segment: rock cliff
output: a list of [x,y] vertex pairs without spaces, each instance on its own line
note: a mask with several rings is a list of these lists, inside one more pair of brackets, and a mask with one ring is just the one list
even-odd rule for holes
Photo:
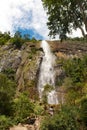
[[41,58],[40,43],[40,42],[36,43],[28,43],[22,44],[24,45],[20,48],[22,49],[16,49],[12,44],[4,45],[0,47],[0,72],[5,72],[10,71],[14,72],[14,76],[17,83],[17,93],[20,92],[25,91],[23,90],[27,90],[29,91],[31,97],[34,98],[35,94],[37,90],[36,88],[38,77],[37,78],[39,67],[40,62]]
[[[16,49],[15,46],[14,46],[10,43],[6,45],[0,46],[0,72],[5,72],[9,71],[9,70],[14,72],[14,77],[17,83],[17,94],[26,90],[30,93],[30,98],[34,99],[38,98],[37,86],[39,70],[40,65],[42,57],[42,50],[40,47],[40,42],[33,43],[29,42],[23,44],[21,48],[20,49]],[[84,44],[79,42],[74,42],[76,41],[71,42],[67,41],[62,43],[58,41],[48,41],[48,42],[50,45],[52,52],[55,54],[56,58],[55,73],[56,71],[56,78],[55,83],[56,81],[56,86],[58,86],[57,82],[61,81],[59,80],[64,77],[64,72],[62,68],[61,59],[67,59],[75,57],[80,57],[87,53],[87,45],[85,42]]]
[[[28,42],[24,43],[20,49],[17,49],[15,46],[10,43],[6,44],[7,45],[0,46],[0,73],[4,73],[8,75],[7,76],[13,80],[15,80],[17,84],[16,95],[17,97],[19,94],[20,93],[26,91],[29,93],[29,98],[33,100],[33,101],[38,100],[38,95],[37,86],[39,73],[40,67],[42,61],[43,55],[43,51],[40,46],[41,42],[37,41],[39,42],[32,43],[34,42]],[[68,60],[69,59],[77,58],[82,57],[87,54],[87,43],[78,42],[72,41],[74,42],[66,41],[62,43],[61,43],[58,41],[48,41],[52,51],[56,57],[56,62],[54,67],[55,73],[55,84],[56,90],[58,93],[58,101],[61,103],[65,102],[64,101],[64,94],[66,93],[63,87],[63,80],[64,80],[66,76],[65,72],[63,68],[63,62]],[[23,129],[30,130],[39,130],[40,124],[40,119],[39,121],[38,119],[38,117],[33,125],[29,124],[21,125],[22,126],[17,126],[10,128],[13,130]],[[37,128],[34,127],[36,127],[35,125],[37,124]],[[41,103],[38,104],[41,105]]]

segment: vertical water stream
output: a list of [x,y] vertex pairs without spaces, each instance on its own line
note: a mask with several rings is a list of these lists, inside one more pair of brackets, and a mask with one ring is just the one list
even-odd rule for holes
[[41,46],[43,48],[44,54],[42,62],[40,69],[39,79],[38,86],[39,96],[41,100],[42,98],[43,93],[44,89],[44,86],[48,84],[54,87],[54,89],[49,92],[48,92],[47,96],[48,104],[58,104],[57,94],[55,90],[55,76],[54,67],[53,67],[55,63],[55,57],[51,52],[49,44],[45,41],[42,41]]

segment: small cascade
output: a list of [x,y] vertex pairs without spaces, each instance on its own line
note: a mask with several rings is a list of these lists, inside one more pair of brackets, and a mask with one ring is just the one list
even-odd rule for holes
[[[45,41],[42,41],[41,47],[42,47],[44,52],[43,59],[41,64],[39,77],[38,86],[39,96],[41,100],[42,98],[45,84],[46,86],[47,84],[52,86],[55,87],[55,77],[54,67],[53,67],[55,63],[55,57],[51,52],[49,44]],[[48,104],[58,104],[58,100],[56,90],[55,92],[55,88],[54,89],[49,92],[48,92],[47,96]]]

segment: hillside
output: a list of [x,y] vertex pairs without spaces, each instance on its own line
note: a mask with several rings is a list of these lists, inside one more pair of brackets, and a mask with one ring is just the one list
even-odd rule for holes
[[[40,46],[41,42],[39,41],[34,42],[30,41],[27,42],[23,43],[20,48],[16,48],[13,44],[9,42],[6,44],[0,46],[0,92],[1,94],[0,99],[1,103],[0,112],[1,113],[0,122],[2,122],[1,129],[3,128],[3,121],[5,124],[5,121],[7,125],[6,127],[5,125],[3,130],[10,125],[11,127],[14,124],[22,123],[26,124],[27,123],[27,119],[37,116],[41,117],[42,115],[42,118],[50,112],[48,112],[50,105],[47,104],[43,102],[40,103],[39,98],[37,86],[38,82],[40,67],[42,61],[43,55],[43,51]],[[60,41],[48,41],[49,44],[53,53],[56,57],[56,62],[54,67],[55,73],[55,84],[58,95],[59,102],[58,106],[53,106],[56,114],[57,115],[61,108],[61,110],[60,115],[61,115],[66,111],[67,114],[67,109],[71,112],[70,110],[72,105],[72,113],[77,115],[75,120],[72,114],[69,120],[73,120],[74,124],[73,125],[76,125],[76,130],[86,130],[87,121],[86,112],[87,105],[84,105],[84,102],[87,103],[87,78],[86,80],[87,74],[87,43],[83,43],[79,41],[65,41],[61,43]],[[46,125],[50,126],[49,122],[47,125],[45,121],[44,122],[44,127],[42,124],[42,130],[46,130]],[[66,118],[69,119],[69,115],[65,115],[64,120],[61,116],[61,119],[64,121]],[[68,120],[66,120],[66,126],[65,130],[67,130],[67,126],[71,125],[72,124],[68,124]],[[63,103],[67,107],[66,110],[62,108]],[[78,109],[82,112],[81,116],[77,110]],[[75,111],[74,112],[76,113],[73,113],[74,107],[76,107]],[[51,122],[54,118],[57,119],[56,117],[52,117]],[[69,129],[75,130],[73,126],[73,127]],[[12,108],[8,107],[7,104],[11,106]],[[56,130],[55,128],[53,129],[52,127],[52,130]],[[6,108],[3,110],[4,106]],[[47,122],[47,118],[46,116],[46,120]],[[8,100],[5,99],[8,98]],[[10,119],[10,124],[9,122]],[[61,128],[63,127],[62,125]]]

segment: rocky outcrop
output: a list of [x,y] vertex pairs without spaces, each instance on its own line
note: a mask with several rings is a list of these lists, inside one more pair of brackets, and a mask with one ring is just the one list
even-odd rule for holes
[[40,126],[41,118],[36,118],[35,122],[33,123],[35,124],[18,124],[18,126],[11,127],[10,130],[40,130]]
[[80,56],[86,54],[87,54],[87,45],[86,41],[85,43],[78,41],[65,41],[61,43],[62,42],[56,41],[48,41],[50,45],[53,52],[55,53],[59,53],[59,52],[64,55],[69,56],[74,56],[72,55]]
[[[15,76],[14,76],[17,83],[17,94],[20,92],[27,90],[30,94],[30,98],[34,99],[38,98],[38,94],[37,89],[38,78],[40,66],[42,60],[43,54],[42,49],[40,46],[40,42],[35,43],[27,42],[29,43],[24,43],[20,49],[17,49],[11,44],[0,46],[0,72],[5,72],[3,71],[11,69],[15,72]],[[53,53],[55,54],[56,58],[56,63],[54,67],[55,71],[55,79],[56,87],[58,87],[58,83],[62,81],[60,80],[63,79],[65,75],[63,68],[62,69],[61,59],[67,59],[77,57],[75,58],[80,57],[85,54],[87,54],[87,45],[85,42],[84,44],[79,42],[74,42],[76,41],[70,42],[68,41],[61,43],[58,41],[48,41],[49,44]]]
[[3,71],[11,69],[15,71],[15,79],[17,83],[18,87],[17,88],[17,92],[21,92],[25,90],[28,90],[31,94],[32,92],[31,97],[32,97],[37,90],[36,87],[37,84],[36,83],[38,77],[37,76],[39,66],[41,58],[41,55],[40,42],[36,43],[27,43],[23,44],[23,45],[20,50],[15,48],[15,47],[10,44],[6,45],[4,45],[1,47],[0,48],[0,72],[5,72]]
[[13,48],[12,45],[6,45],[1,47],[0,48],[0,72],[1,72],[7,69],[11,68],[15,70],[15,72],[20,64],[22,55],[21,56],[21,51]]
[[63,87],[62,84],[64,81],[63,81],[66,76],[65,72],[63,68],[63,63],[64,61],[69,59],[83,57],[85,55],[87,55],[87,43],[83,43],[79,41],[78,42],[74,41],[65,41],[61,43],[62,42],[56,41],[48,41],[48,42],[50,45],[52,51],[56,57],[56,63],[54,67],[55,75],[55,84],[56,90],[58,94],[58,99],[59,103],[64,103],[64,96],[66,93],[66,92]]
[[20,91],[26,89],[28,87],[32,87],[32,85],[35,85],[36,77],[40,62],[40,55],[39,51],[37,51],[35,46],[27,45],[29,46],[25,46],[27,47],[20,53],[22,54],[20,66],[18,68],[16,72],[16,79],[18,82],[18,91]]

